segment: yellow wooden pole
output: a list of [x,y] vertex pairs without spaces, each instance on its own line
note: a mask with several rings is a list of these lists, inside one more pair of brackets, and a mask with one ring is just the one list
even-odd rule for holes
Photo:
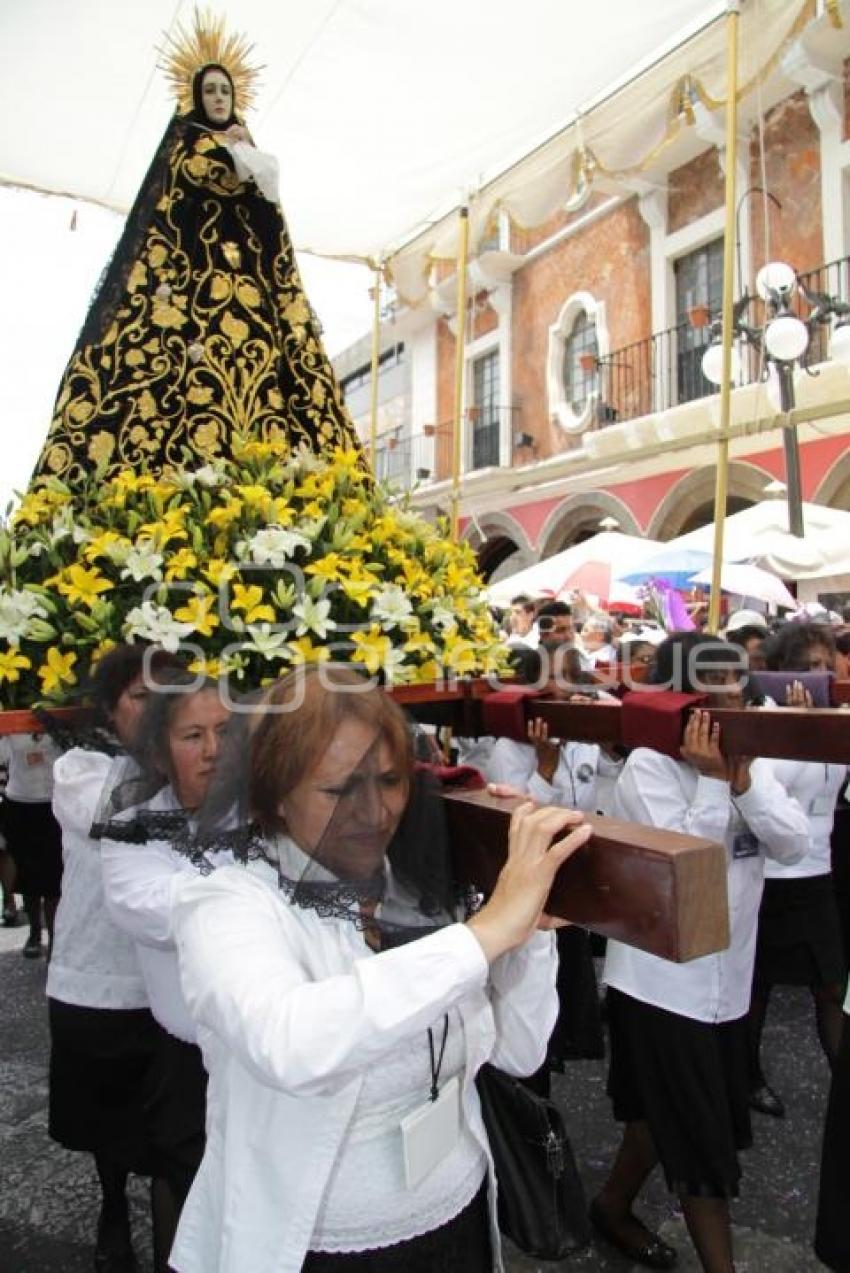
[[457,304],[455,386],[453,434],[451,510],[451,534],[456,541],[459,536],[460,473],[462,450],[462,429],[465,362],[466,286],[469,231],[468,206],[463,206],[459,211],[459,241],[457,263]]
[[724,541],[724,527],[727,505],[729,446],[728,434],[731,414],[734,278],[737,140],[737,87],[738,27],[740,12],[740,0],[727,0],[727,86],[725,169],[725,212],[722,321],[722,377],[720,391],[720,435],[716,464],[713,553],[708,624],[709,631],[716,634],[720,625],[720,586]]
[[373,263],[374,276],[373,297],[374,301],[372,339],[370,395],[370,461],[374,470],[377,466],[378,402],[378,385],[380,350],[380,330],[382,263]]

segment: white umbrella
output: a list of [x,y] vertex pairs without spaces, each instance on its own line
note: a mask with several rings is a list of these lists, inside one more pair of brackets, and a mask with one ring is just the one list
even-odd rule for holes
[[[608,564],[619,569],[663,546],[658,541],[616,532],[602,532],[509,577],[496,581],[486,591],[487,599],[492,605],[507,606],[515,595],[525,594],[533,598],[544,596],[555,597],[577,585],[571,581],[580,567],[591,562]],[[623,587],[618,590],[618,596],[627,590]]]
[[[797,608],[797,602],[782,581],[773,574],[754,565],[724,562],[721,567],[720,586],[722,591],[743,597],[748,597],[773,605],[793,610]],[[690,582],[698,584],[710,584],[712,577],[711,568],[707,568],[692,576]]]
[[[784,500],[766,500],[726,517],[724,531],[724,558],[758,564],[784,579],[797,581],[850,573],[850,512],[807,502],[803,504],[805,536],[801,539],[788,532],[787,508]],[[715,524],[711,523],[672,540],[669,547],[712,550]]]

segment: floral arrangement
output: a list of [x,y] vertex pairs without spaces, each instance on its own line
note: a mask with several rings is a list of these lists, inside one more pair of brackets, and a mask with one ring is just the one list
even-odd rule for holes
[[680,592],[667,580],[660,578],[652,578],[638,590],[646,614],[669,632],[676,631],[689,631],[694,629],[695,625],[688,613]]
[[71,700],[93,664],[117,642],[143,640],[187,654],[191,669],[213,677],[227,676],[238,691],[269,682],[294,664],[329,659],[350,661],[394,684],[424,683],[469,674],[497,674],[507,666],[507,654],[484,601],[471,547],[450,542],[443,532],[371,480],[357,451],[336,450],[324,457],[274,441],[249,441],[237,447],[232,458],[152,476],[127,470],[104,481],[95,473],[87,490],[74,492],[56,478],[43,479],[25,495],[8,523],[0,527],[0,708]]

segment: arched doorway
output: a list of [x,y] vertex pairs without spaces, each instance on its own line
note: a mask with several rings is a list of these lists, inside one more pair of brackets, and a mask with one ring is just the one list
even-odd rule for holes
[[[716,470],[713,465],[692,471],[682,478],[670,489],[654,513],[648,532],[650,538],[666,541],[714,521],[714,498]],[[728,477],[727,516],[751,506],[764,498],[765,487],[773,480],[770,474],[746,462],[735,461],[729,464]]]
[[814,502],[833,508],[850,511],[850,454],[843,454],[830,468],[822,480],[813,497]]
[[511,575],[534,563],[536,557],[521,526],[509,513],[489,513],[472,519],[464,531],[464,536],[476,550],[479,570],[485,581],[493,582]]
[[603,491],[595,491],[570,496],[552,511],[542,529],[539,538],[541,560],[587,539],[606,529],[615,529],[625,534],[642,535],[641,529],[628,507],[622,500]]

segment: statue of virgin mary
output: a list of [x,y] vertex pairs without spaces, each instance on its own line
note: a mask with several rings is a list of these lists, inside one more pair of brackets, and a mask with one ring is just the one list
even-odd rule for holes
[[225,35],[223,22],[196,14],[193,31],[170,38],[163,65],[179,100],[176,113],[168,124],[126,222],[122,236],[98,286],[58,392],[51,428],[33,477],[57,476],[72,488],[96,469],[105,477],[120,469],[143,469],[152,473],[229,455],[235,439],[284,439],[316,450],[356,444],[354,431],[303,288],[278,196],[276,160],[256,148],[242,120],[253,97],[256,71],[247,64],[250,48],[241,37]]

